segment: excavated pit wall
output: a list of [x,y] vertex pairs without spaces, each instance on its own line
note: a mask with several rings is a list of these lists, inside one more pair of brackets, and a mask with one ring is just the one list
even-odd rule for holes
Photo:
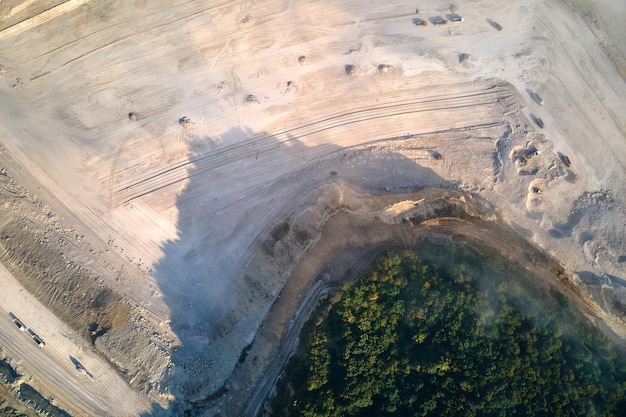
[[[291,221],[277,224],[260,245],[265,248],[251,264],[249,271],[263,270],[270,275],[290,271],[251,344],[246,347],[246,360],[238,365],[224,387],[205,400],[192,403],[192,407],[209,415],[252,415],[262,410],[257,406],[266,399],[292,348],[298,331],[299,315],[307,318],[325,289],[355,278],[379,253],[389,248],[407,249],[431,243],[444,244],[481,245],[499,253],[506,258],[521,265],[543,280],[539,285],[556,290],[566,295],[588,319],[597,321],[605,331],[610,332],[609,328],[600,324],[605,320],[613,320],[593,300],[585,285],[574,275],[566,271],[559,261],[544,252],[499,217],[494,206],[478,195],[447,188],[433,187],[411,193],[379,196],[363,195],[344,186],[330,185],[319,191],[316,202],[297,215],[291,216]],[[302,230],[307,230],[310,241],[298,241],[297,236],[302,234]],[[272,269],[268,267],[268,256],[272,259]],[[255,395],[264,386],[264,395]],[[257,409],[249,408],[256,403]]]

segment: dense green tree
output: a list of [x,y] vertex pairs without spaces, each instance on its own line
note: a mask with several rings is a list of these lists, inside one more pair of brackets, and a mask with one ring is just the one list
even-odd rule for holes
[[552,415],[614,415],[626,405],[626,366],[615,350],[597,330],[577,319],[569,301],[562,294],[554,293],[540,303],[538,297],[541,292],[519,276],[525,271],[492,257],[486,262],[482,251],[453,247],[432,250],[427,262],[412,252],[384,254],[357,282],[343,286],[341,300],[333,306],[318,326],[309,325],[299,351],[292,357],[273,403],[274,414],[290,416],[350,416],[461,415],[465,416]]

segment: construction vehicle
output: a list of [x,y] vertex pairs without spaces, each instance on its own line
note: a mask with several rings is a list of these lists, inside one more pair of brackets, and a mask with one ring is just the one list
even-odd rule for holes
[[494,21],[490,19],[487,19],[487,22],[493,27],[499,31],[502,31],[503,29],[503,27],[501,25]]
[[440,16],[436,16],[432,18],[431,19],[434,25],[444,25],[448,23],[448,21]]
[[14,319],[13,321],[16,325],[21,331],[26,331],[26,326],[18,319]]
[[78,372],[86,376],[91,380],[95,379],[93,377],[76,358],[70,355],[69,358],[72,363],[77,371]]
[[428,22],[429,21],[418,18],[416,18],[413,20],[416,26],[428,26]]
[[34,334],[33,333],[32,338],[39,347],[41,348],[45,347],[45,344],[38,335]]
[[571,167],[571,162],[569,158],[565,155],[561,154],[560,156],[562,161],[568,168]]
[[16,326],[22,331],[26,331],[27,329],[25,325],[11,312],[9,312],[9,315]]
[[45,344],[39,336],[30,328],[28,328],[28,332],[31,336],[33,340],[39,347],[43,348],[45,345]]
[[465,19],[459,15],[454,13],[452,13],[447,16],[450,21],[454,23],[461,23],[465,21]]
[[530,114],[530,116],[535,123],[541,128],[544,128],[544,123],[541,118],[539,118],[533,114]]
[[76,361],[74,364],[77,371],[82,374],[86,376],[90,379],[93,380],[93,376],[84,368],[80,362]]

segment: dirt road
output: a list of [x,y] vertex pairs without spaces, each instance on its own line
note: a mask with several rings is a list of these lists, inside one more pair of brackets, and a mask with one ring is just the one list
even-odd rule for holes
[[[0,277],[3,283],[0,296],[0,347],[18,370],[33,378],[35,386],[43,395],[53,397],[55,405],[73,415],[125,416],[136,415],[149,409],[147,402],[132,391],[122,378],[77,335],[53,315],[21,286],[0,263]],[[45,343],[45,347],[41,348],[33,341],[28,331],[20,331],[8,314],[13,313],[26,326],[37,334]],[[77,358],[94,379],[90,379],[77,371],[69,356]]]

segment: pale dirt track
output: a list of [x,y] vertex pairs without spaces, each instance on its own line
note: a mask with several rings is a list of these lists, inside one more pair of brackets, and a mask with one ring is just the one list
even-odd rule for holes
[[[9,357],[20,372],[26,371],[26,375],[37,375],[34,385],[36,389],[43,389],[44,394],[52,393],[62,408],[72,415],[86,415],[119,416],[138,415],[147,405],[144,400],[134,394],[119,375],[112,370],[107,362],[91,352],[85,341],[76,336],[69,327],[65,325],[29,294],[9,273],[4,267],[0,265],[0,274],[3,283],[0,298],[1,307],[0,314],[0,331],[2,335],[0,346],[5,355]],[[47,345],[42,348],[38,347],[27,332],[20,331],[9,316],[9,312],[15,314],[24,324],[35,332]],[[76,357],[89,373],[93,375],[92,380],[77,372],[69,357]],[[73,401],[76,398],[83,398],[80,402]]]
[[[609,0],[567,2],[559,0],[514,1],[505,7],[492,0],[454,2],[463,24],[417,27],[412,19],[448,15],[450,2],[428,1],[416,7],[400,0],[376,4],[366,0],[316,1],[33,1],[8,0],[0,4],[0,157],[3,180],[0,201],[11,215],[1,216],[0,239],[17,227],[37,245],[82,267],[92,278],[75,292],[99,308],[90,298],[101,285],[123,295],[131,310],[127,324],[109,331],[83,353],[111,360],[130,385],[118,393],[120,403],[156,414],[177,415],[193,403],[202,405],[196,412],[215,416],[233,394],[212,399],[224,384],[238,385],[237,358],[248,343],[266,355],[278,346],[286,322],[298,305],[274,303],[293,281],[289,275],[313,253],[328,220],[347,207],[376,214],[387,223],[399,220],[402,210],[385,206],[425,186],[475,193],[496,208],[503,221],[566,265],[583,294],[602,307],[605,324],[623,338],[626,313],[617,310],[615,300],[624,300],[626,276],[626,168],[626,125],[623,47],[625,4]],[[94,416],[104,409],[87,386],[65,394],[51,385],[46,393],[58,399],[59,406]],[[41,276],[22,273],[19,245],[12,241],[2,261],[25,285],[41,279],[63,280],[62,267]],[[71,372],[71,365],[52,353],[79,349],[70,340],[60,339],[37,353]],[[281,311],[273,336],[263,342],[258,329],[269,311]],[[83,344],[87,317],[76,312],[69,335]],[[365,248],[388,231],[350,237]],[[51,377],[36,366],[23,365],[35,382]],[[33,341],[10,338],[18,362],[20,346]],[[546,105],[537,104],[528,92],[540,92]],[[546,122],[543,129],[532,123],[531,113]],[[296,301],[305,287],[294,287],[291,293]],[[94,363],[94,373],[114,370]],[[98,388],[113,393],[113,380]],[[504,29],[498,32],[486,19],[498,22]],[[570,157],[573,166],[565,167],[562,154]],[[35,311],[34,299],[23,320]],[[261,375],[258,365],[248,375]],[[312,268],[308,280],[320,273]]]
[[[492,88],[475,91],[466,91],[454,96],[431,96],[387,102],[374,106],[352,108],[348,111],[337,114],[331,114],[298,126],[292,127],[260,137],[245,138],[243,142],[220,148],[167,166],[127,185],[121,185],[115,191],[115,199],[126,203],[190,178],[188,170],[193,167],[193,175],[199,175],[248,158],[255,157],[274,151],[281,146],[293,141],[312,141],[314,135],[322,132],[333,136],[333,129],[349,127],[355,130],[364,125],[370,125],[379,119],[415,116],[421,113],[430,113],[460,110],[481,112],[483,106],[491,107],[501,100],[505,100],[514,94],[511,90],[507,96],[507,87],[489,86]],[[506,121],[493,121],[476,125],[447,126],[447,124],[436,130],[418,133],[412,133],[402,136],[408,139],[417,135],[431,135],[472,130],[502,125]],[[363,137],[358,145],[364,145],[384,139],[387,132],[378,130],[371,132],[371,126],[367,136],[374,138],[371,142]],[[333,141],[333,145],[342,145],[342,139]]]

